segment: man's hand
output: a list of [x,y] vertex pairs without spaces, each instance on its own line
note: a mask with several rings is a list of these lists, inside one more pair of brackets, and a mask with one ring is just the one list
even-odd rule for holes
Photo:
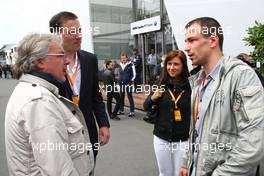
[[100,145],[104,145],[108,143],[109,141],[110,136],[110,132],[108,127],[101,127],[99,130],[99,139]]
[[183,167],[180,169],[180,173],[179,176],[188,176],[188,169]]

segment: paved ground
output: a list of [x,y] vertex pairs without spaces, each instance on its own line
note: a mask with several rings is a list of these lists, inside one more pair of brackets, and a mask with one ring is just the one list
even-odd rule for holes
[[[111,125],[111,140],[109,144],[102,147],[98,157],[96,172],[96,176],[153,176],[158,175],[157,167],[154,154],[152,140],[152,133],[153,125],[148,124],[141,120],[145,113],[138,111],[136,113],[136,119],[132,119],[124,116],[120,116],[122,121],[110,121]],[[0,79],[0,147],[0,176],[7,176],[7,169],[5,152],[4,135],[4,117],[5,109],[8,98],[12,92],[17,81],[9,79]]]
[[6,80],[0,78],[0,174],[1,176],[5,176],[8,175],[7,172],[7,168],[5,152],[4,135],[4,117],[6,104],[8,100],[8,98],[13,89],[16,84],[16,81]]

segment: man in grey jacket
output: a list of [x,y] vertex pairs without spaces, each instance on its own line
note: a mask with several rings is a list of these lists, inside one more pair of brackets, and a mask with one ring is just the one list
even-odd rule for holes
[[190,84],[192,88],[191,115],[192,113],[188,151],[183,159],[183,165],[179,175],[184,176],[205,176],[209,175],[216,176],[255,176],[257,164],[264,159],[264,108],[264,92],[261,83],[254,70],[244,63],[234,58],[224,56],[222,51],[223,41],[223,31],[220,25],[215,19],[208,17],[202,17],[191,21],[186,25],[185,42],[185,49],[193,64],[202,65],[203,69],[199,72],[190,78]]
[[17,60],[15,65],[15,69],[16,76],[20,81],[13,92],[8,103],[5,116],[5,138],[7,161],[10,176],[15,176],[19,175],[23,176],[27,175],[42,176],[46,175],[53,176],[65,175],[70,176],[89,176],[93,175],[94,167],[93,153],[85,120],[79,108],[75,104],[64,97],[65,90],[63,82],[65,81],[65,67],[69,62],[65,56],[64,51],[61,45],[62,41],[58,36],[49,34],[28,34],[20,43],[17,49]]

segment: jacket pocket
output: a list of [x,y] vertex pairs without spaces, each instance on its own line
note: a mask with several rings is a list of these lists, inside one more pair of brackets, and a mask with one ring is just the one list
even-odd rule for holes
[[[225,163],[228,155],[231,151],[238,136],[239,135],[229,132],[220,130],[220,134],[219,131],[215,129],[211,129],[210,135],[210,142],[206,143],[208,146],[208,150],[205,155],[203,161],[203,171],[204,175],[211,175],[217,166],[221,165],[221,164]],[[216,142],[216,139],[219,134],[219,141],[220,142]]]
[[258,86],[248,86],[248,87],[240,89],[239,92],[241,99],[241,109],[243,113],[243,115],[242,119],[245,121],[249,121],[256,118],[262,114],[264,113],[263,106],[264,101],[263,96],[260,96],[262,87]]
[[88,145],[85,142],[83,125],[79,122],[79,120],[74,117],[67,119],[66,122],[65,122],[68,134],[69,150],[69,152],[72,158],[78,157],[81,153],[85,153],[86,152],[85,147],[85,145]]
[[82,124],[74,117],[67,119],[65,123],[66,123],[66,125],[68,133],[72,134],[75,133],[83,128]]
[[219,133],[218,130],[214,129],[211,129],[211,132],[216,138],[218,134],[219,136],[219,142],[217,144],[217,149],[221,152],[219,153],[226,151],[230,151],[232,150],[232,146],[235,144],[238,137],[238,134],[237,134],[233,132],[231,132],[220,130],[220,134],[217,133]]

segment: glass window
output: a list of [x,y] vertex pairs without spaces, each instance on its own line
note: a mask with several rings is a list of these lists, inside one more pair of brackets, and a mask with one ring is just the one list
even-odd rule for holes
[[92,9],[93,7],[92,13],[93,11],[93,19],[92,17],[93,21],[100,22],[111,22],[111,9],[106,6],[100,5],[96,5],[92,4],[91,7]]
[[[93,28],[98,27],[100,32],[98,34],[94,34],[93,38],[94,46],[94,51],[97,56],[99,60],[111,59],[115,59],[120,60],[120,53],[123,52],[130,54],[129,52],[133,45],[133,36],[130,35],[130,23],[133,22],[132,9],[132,0],[126,0],[126,2],[119,0],[105,1],[105,3],[100,2],[100,3],[94,0],[91,4],[91,14],[92,24]],[[99,61],[100,64],[104,62]]]
[[160,0],[137,0],[137,4],[138,14],[137,18],[139,18],[136,20],[140,20],[148,18],[155,16],[160,15]]
[[164,28],[164,34],[165,52],[166,53],[172,50],[178,49],[178,47],[177,47],[173,32],[172,31],[171,25],[169,24],[163,26]]

